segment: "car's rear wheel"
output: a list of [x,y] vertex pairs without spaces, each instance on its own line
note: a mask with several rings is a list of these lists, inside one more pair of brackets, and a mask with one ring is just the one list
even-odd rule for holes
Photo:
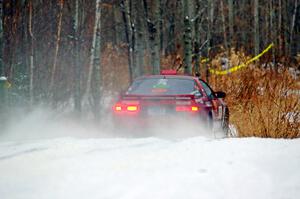
[[213,117],[211,112],[209,112],[207,118],[206,125],[208,129],[208,130],[213,131]]
[[226,137],[228,137],[229,131],[229,111],[226,107],[224,115],[222,122],[222,129]]

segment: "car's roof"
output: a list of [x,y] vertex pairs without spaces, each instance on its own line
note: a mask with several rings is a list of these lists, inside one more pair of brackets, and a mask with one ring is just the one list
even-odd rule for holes
[[162,78],[169,79],[184,79],[195,80],[197,79],[193,76],[183,75],[145,75],[147,76],[142,76],[137,78],[137,80],[140,79],[155,79],[160,78],[164,79]]

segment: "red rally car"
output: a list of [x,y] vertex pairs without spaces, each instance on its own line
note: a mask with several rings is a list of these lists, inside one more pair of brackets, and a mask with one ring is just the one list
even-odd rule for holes
[[227,95],[223,92],[214,92],[206,82],[194,76],[178,75],[172,70],[162,71],[161,75],[157,75],[145,76],[135,79],[126,92],[120,96],[117,102],[113,107],[113,115],[117,124],[128,123],[132,125],[151,125],[151,122],[175,116],[202,120],[205,125],[210,128],[217,123],[227,134],[229,122],[229,110],[223,99]]

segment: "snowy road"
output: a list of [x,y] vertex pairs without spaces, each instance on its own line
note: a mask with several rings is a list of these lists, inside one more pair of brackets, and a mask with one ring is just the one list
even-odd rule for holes
[[0,199],[64,199],[68,198],[77,199],[87,198],[108,199],[155,199],[193,199],[206,198],[251,199],[255,198],[268,199],[300,199],[300,140],[281,140],[248,138],[242,139],[230,139],[216,140],[200,137],[181,139],[161,139],[157,138],[123,139],[112,138],[86,139],[62,138],[20,142],[14,141],[0,141]]

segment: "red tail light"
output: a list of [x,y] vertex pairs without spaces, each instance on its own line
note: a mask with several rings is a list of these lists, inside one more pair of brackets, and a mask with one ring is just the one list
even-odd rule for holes
[[117,103],[114,107],[114,111],[119,112],[120,112],[124,109],[122,109],[122,105],[118,104]]
[[198,112],[199,111],[199,107],[197,106],[176,106],[176,111],[179,112]]
[[199,107],[195,106],[192,106],[191,109],[192,112],[196,112],[199,111]]
[[136,105],[129,105],[131,106],[127,106],[127,111],[131,112],[135,112],[138,111],[138,106]]
[[161,75],[177,75],[177,70],[171,70],[173,69],[169,70],[163,70],[161,71]]
[[137,113],[139,110],[139,106],[137,105],[132,105],[117,103],[119,104],[116,104],[113,108],[114,112],[117,113]]

